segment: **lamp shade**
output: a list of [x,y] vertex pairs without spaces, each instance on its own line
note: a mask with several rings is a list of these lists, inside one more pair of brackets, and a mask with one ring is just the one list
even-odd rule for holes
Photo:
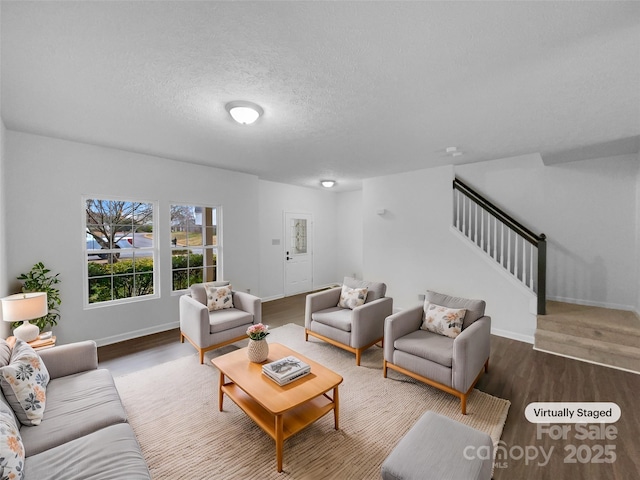
[[9,322],[27,321],[45,316],[48,312],[47,292],[34,292],[32,293],[24,293],[12,295],[1,299],[2,305],[3,320]]

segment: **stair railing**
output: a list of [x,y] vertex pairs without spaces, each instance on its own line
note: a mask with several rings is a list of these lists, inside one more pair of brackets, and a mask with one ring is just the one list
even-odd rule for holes
[[456,178],[453,182],[453,226],[527,288],[537,295],[537,313],[542,315],[546,314],[546,236],[542,233],[536,234]]

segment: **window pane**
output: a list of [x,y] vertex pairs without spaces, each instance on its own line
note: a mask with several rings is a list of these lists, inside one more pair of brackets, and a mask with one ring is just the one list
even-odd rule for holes
[[153,273],[143,273],[135,276],[135,282],[136,294],[137,296],[150,295],[154,293]]
[[113,291],[114,299],[118,299],[129,298],[135,296],[134,291],[134,275],[119,275],[113,277]]
[[86,273],[89,288],[88,297],[88,304],[140,296],[154,293],[154,260],[155,252],[153,238],[153,203],[89,198],[85,202],[85,219],[84,231],[87,255],[86,259],[87,265]]
[[217,245],[216,227],[206,227],[205,230],[205,245]]
[[293,253],[298,254],[302,254],[307,253],[307,223],[306,219],[294,219],[291,228],[291,244],[293,248]]
[[203,281],[203,269],[201,268],[192,268],[194,269],[189,269],[189,285],[196,283],[202,283]]
[[103,277],[99,278],[93,278],[88,281],[89,291],[89,297],[88,299],[89,303],[101,302],[106,301],[112,300],[111,283],[111,277]]
[[173,290],[181,290],[189,288],[188,273],[188,269],[182,269],[178,270],[174,270],[172,276]]
[[212,282],[217,280],[216,273],[216,268],[214,267],[205,267],[203,270],[203,276],[204,274],[203,281],[206,282]]
[[218,235],[217,216],[218,209],[214,207],[171,205],[171,228],[172,282],[173,290],[182,290],[188,288],[191,284],[214,280],[218,277],[217,266]]

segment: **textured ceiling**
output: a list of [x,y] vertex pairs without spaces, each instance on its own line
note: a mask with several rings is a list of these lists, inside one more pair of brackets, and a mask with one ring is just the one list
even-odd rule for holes
[[[339,191],[359,188],[361,179],[451,163],[466,163],[536,152],[551,156],[640,135],[640,2],[215,2],[211,1],[63,2],[1,1],[2,118],[9,129],[91,143],[255,174],[264,179],[317,188],[319,178],[336,178]],[[231,100],[249,100],[264,107],[264,116],[253,126],[239,126],[230,119],[224,107]],[[452,144],[466,153],[454,159],[443,152]]]

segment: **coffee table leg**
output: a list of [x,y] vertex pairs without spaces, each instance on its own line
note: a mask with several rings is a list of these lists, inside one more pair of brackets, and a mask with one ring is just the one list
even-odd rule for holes
[[283,419],[283,415],[276,415],[275,419],[276,425],[276,437],[275,435],[276,449],[277,471],[282,473],[283,455]]
[[339,428],[339,401],[338,386],[336,386],[333,390],[334,413],[335,429],[338,430]]
[[224,374],[220,371],[219,378],[219,386],[218,395],[219,407],[219,411],[223,411],[223,394],[222,387],[224,383]]

